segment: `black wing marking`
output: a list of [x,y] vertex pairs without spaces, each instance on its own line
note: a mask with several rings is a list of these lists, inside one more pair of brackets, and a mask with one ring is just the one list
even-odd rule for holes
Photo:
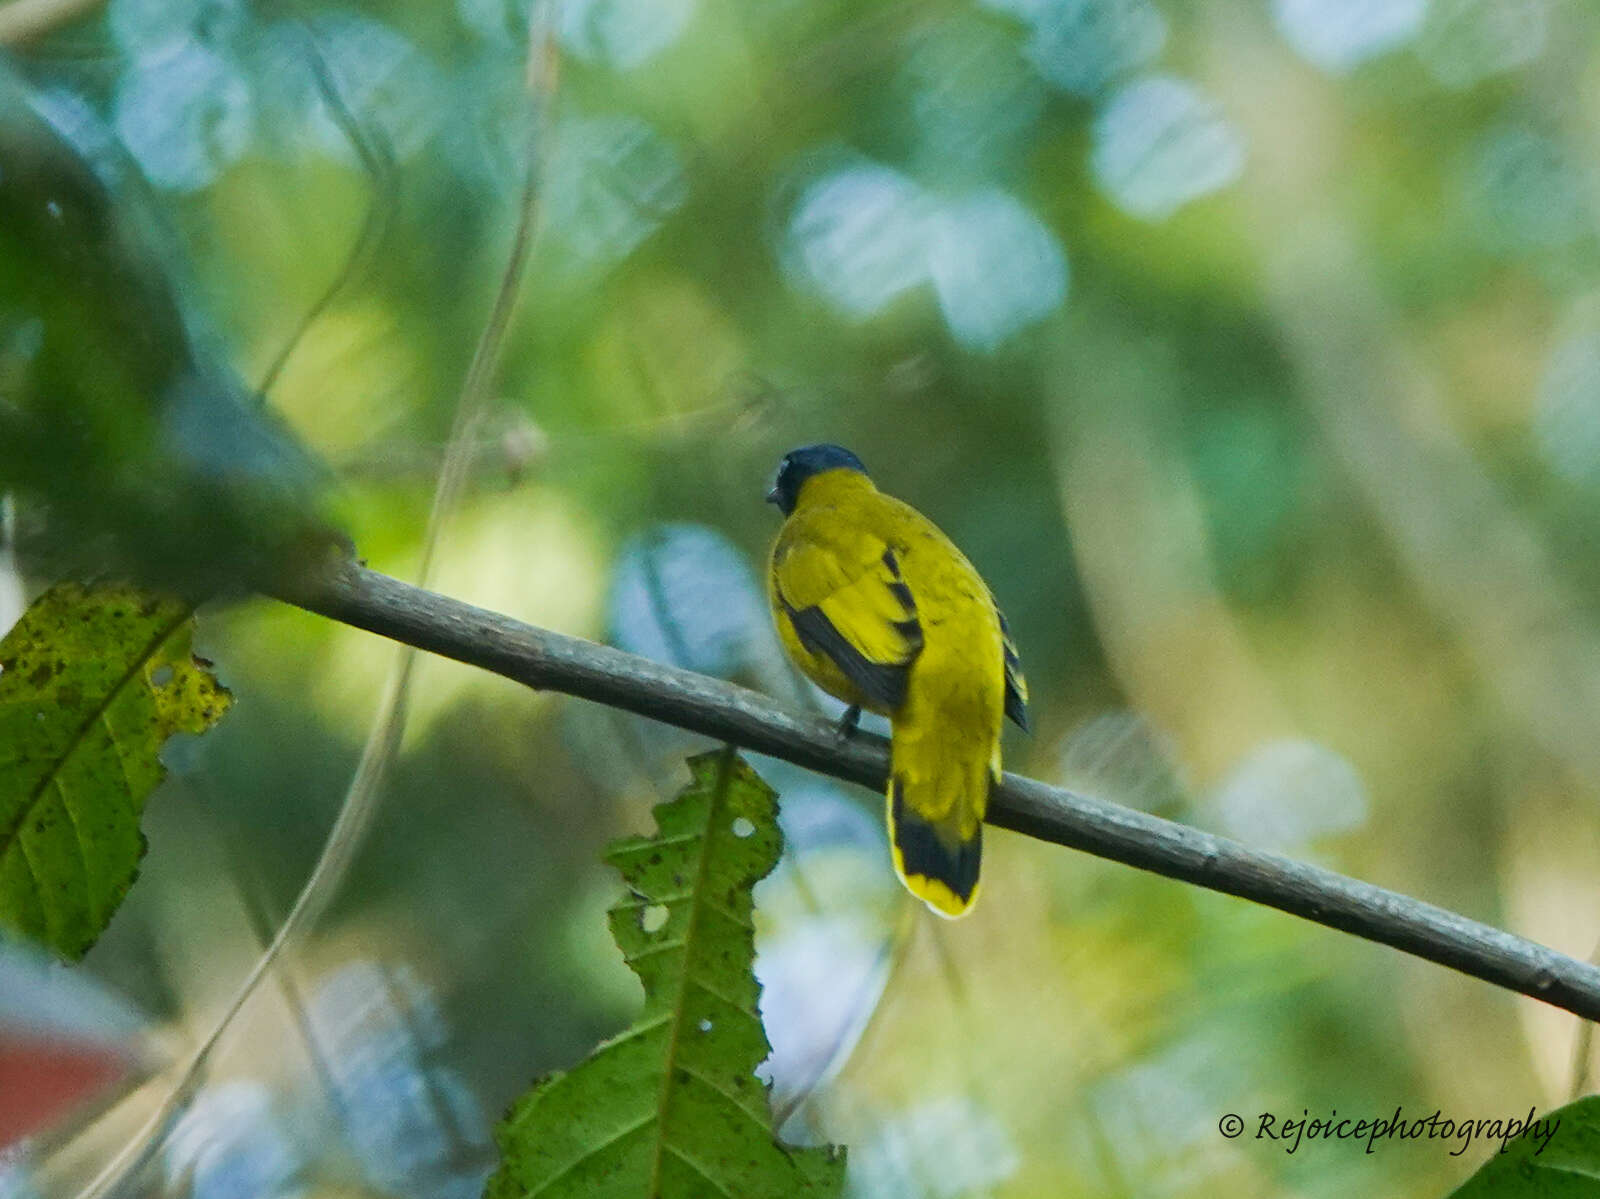
[[818,605],[796,609],[785,602],[784,607],[802,644],[812,653],[828,658],[862,694],[875,703],[891,709],[900,707],[905,701],[911,664],[923,646],[923,635],[913,595],[901,576],[900,569],[892,549],[886,549],[881,557],[893,579],[886,584],[905,612],[905,617],[891,623],[905,641],[907,652],[905,661],[896,663],[876,661],[867,657],[845,636],[840,632]]
[[[886,548],[880,558],[892,577],[892,581],[888,585],[889,590],[902,605],[909,617],[911,623],[916,623],[917,607],[913,594],[903,578],[897,558],[892,548]],[[918,649],[921,645],[919,625],[918,632]]]
[[1004,615],[996,609],[1002,635],[1005,684],[1005,714],[1026,732],[1029,728],[1027,709],[1027,686],[1021,667],[1019,654],[1010,634]]
[[801,643],[812,653],[828,658],[870,700],[890,708],[898,708],[905,700],[909,677],[909,664],[890,664],[874,662],[864,656],[843,636],[816,606],[798,610],[787,609]]

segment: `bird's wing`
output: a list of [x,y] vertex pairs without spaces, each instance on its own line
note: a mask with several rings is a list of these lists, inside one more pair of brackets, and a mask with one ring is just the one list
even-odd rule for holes
[[867,698],[890,710],[904,702],[910,665],[924,645],[914,595],[904,579],[894,551],[878,537],[859,532],[852,536],[796,536],[781,542],[773,559],[773,587],[802,644],[812,653],[829,659]]
[[1027,709],[1028,693],[1026,681],[1021,668],[1019,653],[1010,633],[1003,614],[996,608],[1002,637],[1005,686],[1005,714],[1025,731],[1029,730]]

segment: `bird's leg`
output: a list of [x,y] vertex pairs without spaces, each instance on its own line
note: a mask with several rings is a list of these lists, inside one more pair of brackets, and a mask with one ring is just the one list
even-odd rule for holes
[[861,706],[852,704],[845,711],[840,718],[836,727],[837,736],[843,739],[848,739],[855,733],[861,713]]

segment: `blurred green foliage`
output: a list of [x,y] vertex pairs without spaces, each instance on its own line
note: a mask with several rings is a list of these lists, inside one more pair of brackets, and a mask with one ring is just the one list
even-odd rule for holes
[[[467,363],[505,261],[528,149],[542,173],[540,231],[496,383],[495,404],[473,433],[474,486],[444,529],[434,586],[517,617],[670,657],[679,653],[796,702],[819,702],[782,669],[750,591],[775,525],[760,498],[780,453],[824,438],[846,445],[964,547],[991,583],[1019,642],[1033,691],[1035,733],[1007,743],[1012,767],[1312,859],[1519,931],[1583,958],[1600,935],[1600,314],[1596,14],[1574,0],[568,0],[554,16],[559,82],[544,114],[528,92],[523,6],[498,0],[339,6],[120,0],[28,47],[14,69],[145,176],[171,235],[157,247],[194,345],[204,343],[246,393],[289,351],[251,425],[281,421],[336,480],[334,505],[362,555],[401,575],[414,566]],[[849,1145],[853,1194],[943,1196],[1443,1194],[1479,1164],[1431,1143],[1298,1149],[1216,1131],[1224,1113],[1511,1115],[1556,1105],[1573,1087],[1573,1021],[1426,964],[1210,894],[1002,834],[991,839],[985,899],[970,921],[907,932],[878,831],[879,799],[794,774],[770,776],[784,798],[786,861],[757,892],[775,1091],[795,1098],[788,1132]],[[689,739],[428,662],[411,691],[409,729],[375,831],[297,975],[308,987],[357,958],[407,962],[439,997],[449,1054],[472,1103],[492,1111],[626,1024],[639,989],[603,932],[614,887],[596,856],[617,832],[644,828]],[[240,707],[152,803],[142,883],[86,962],[174,1023],[246,969],[261,930],[283,914],[323,839],[365,733],[391,650],[364,636],[264,602],[221,608],[201,624]],[[459,1091],[416,1084],[431,1099],[335,1113],[302,1139],[303,1181],[331,1194],[355,1169],[337,1148],[342,1119],[402,1130],[401,1143],[451,1147]],[[253,1015],[221,1072],[269,1080],[297,1111],[323,1112],[312,1061],[283,1062],[305,1039],[288,1016]],[[83,291],[39,290],[72,347],[99,344],[98,322],[173,327],[157,301],[68,308]],[[109,487],[42,445],[26,487],[56,501]],[[167,400],[110,377],[118,413],[163,412]],[[165,513],[137,470],[120,511]],[[14,379],[21,325],[0,343],[0,378]],[[163,442],[104,438],[129,461]],[[169,549],[211,540],[175,518]],[[12,224],[0,226],[0,263],[19,261]]]
[[0,62],[0,226],[6,233],[0,244],[0,485],[51,521],[48,532],[28,539],[63,569],[132,571],[200,593],[278,569],[294,555],[314,550],[313,463],[258,406],[224,364],[208,356],[189,334],[138,183],[122,171],[119,186],[95,174],[87,146],[73,143],[66,128],[51,124],[31,91]]

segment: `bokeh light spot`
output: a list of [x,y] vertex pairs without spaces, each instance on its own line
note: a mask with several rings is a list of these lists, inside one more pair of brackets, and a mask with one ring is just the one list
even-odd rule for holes
[[928,257],[931,276],[939,304],[953,337],[966,348],[991,351],[1021,329],[1037,322],[1064,302],[1068,285],[1067,260],[1053,233],[1011,195],[997,189],[988,189],[942,205],[931,225]]
[[380,135],[384,149],[400,162],[411,158],[435,136],[448,108],[442,73],[402,34],[379,21],[348,13],[331,11],[306,22],[283,20],[272,25],[250,43],[252,75],[263,117],[260,130],[268,146],[290,158],[316,154],[355,166],[360,160],[347,132],[329,109],[312,57],[319,54],[333,82],[338,99],[360,124],[372,126],[367,136]]
[[1323,746],[1303,739],[1290,738],[1267,743],[1250,753],[1225,779],[1211,799],[1224,833],[1256,847],[1288,850],[1318,837],[1351,831],[1365,822],[1368,808],[1365,788],[1358,773],[1346,758]]
[[1600,328],[1589,326],[1568,335],[1551,353],[1540,384],[1532,430],[1536,446],[1552,470],[1570,482],[1592,485],[1600,483]]
[[214,48],[226,47],[247,30],[251,21],[248,0],[112,0],[107,9],[106,18],[113,40],[124,55],[135,58],[161,51],[174,43],[193,40]]
[[654,232],[686,201],[689,183],[676,149],[643,120],[627,115],[591,117],[569,116],[559,123],[547,168],[546,208],[551,226],[578,265],[604,265],[623,258]]
[[1175,765],[1175,751],[1169,739],[1136,712],[1108,710],[1080,723],[1064,738],[1060,748],[1060,780],[1065,786],[1140,810],[1157,811],[1180,805],[1186,792]]
[[1025,55],[1042,77],[1057,87],[1084,97],[1094,96],[1120,76],[1146,65],[1159,53],[1167,35],[1166,19],[1149,0],[984,0],[991,7],[1014,13],[1032,28],[1024,49]]
[[285,1128],[266,1085],[253,1079],[236,1079],[205,1088],[189,1104],[165,1143],[163,1156],[168,1185],[180,1186],[197,1199],[228,1199],[248,1195],[275,1196],[289,1193],[304,1164],[303,1154]]
[[851,1194],[882,1196],[918,1195],[938,1199],[955,1199],[1001,1185],[1022,1167],[1022,1158],[1010,1134],[993,1113],[969,1096],[943,1096],[922,1101],[882,1124],[875,1137],[851,1147]]
[[1586,186],[1563,145],[1521,124],[1503,124],[1484,133],[1469,153],[1463,196],[1478,237],[1489,248],[1508,253],[1568,246],[1593,233],[1593,221]]
[[1447,87],[1466,88],[1489,76],[1517,69],[1537,59],[1545,51],[1549,25],[1549,0],[1433,0],[1418,48],[1419,57],[1432,76]]
[[1013,196],[995,187],[937,199],[900,172],[871,163],[838,170],[811,185],[802,195],[788,232],[784,256],[792,274],[848,316],[860,319],[878,314],[899,296],[930,282],[953,338],[968,349],[989,350],[1060,305],[1067,291],[1067,261],[1053,233]]
[[927,280],[925,246],[931,205],[917,184],[896,170],[866,162],[841,169],[813,182],[801,196],[788,229],[784,257],[799,278],[847,315],[862,318],[876,314],[902,294]]
[[608,617],[613,643],[629,652],[707,674],[729,677],[749,663],[752,647],[765,636],[770,617],[755,576],[741,553],[721,534],[698,525],[676,524],[657,527],[627,542],[619,557],[608,597]]
[[1222,114],[1217,105],[1189,84],[1167,76],[1149,76],[1120,90],[1094,121],[1091,165],[1097,182],[1118,207],[1133,216],[1149,220],[1162,220],[1189,202],[1227,186],[1242,173],[1246,156],[1244,137]]
[[683,32],[694,15],[697,5],[696,0],[568,0],[560,6],[559,34],[562,45],[584,61],[603,63],[619,70],[629,70],[643,64],[673,44]]
[[1045,87],[1019,54],[1015,36],[990,21],[973,18],[940,22],[917,40],[899,73],[916,136],[915,153],[911,166],[922,179],[976,183],[1023,156],[1045,102]]
[[1413,40],[1421,30],[1428,6],[1427,0],[1274,0],[1273,15],[1280,32],[1296,51],[1311,62],[1329,72],[1344,73],[1369,60]]
[[251,135],[253,98],[236,61],[187,37],[166,43],[161,50],[136,59],[118,82],[113,121],[118,136],[154,185],[189,192],[206,186],[243,153]]

